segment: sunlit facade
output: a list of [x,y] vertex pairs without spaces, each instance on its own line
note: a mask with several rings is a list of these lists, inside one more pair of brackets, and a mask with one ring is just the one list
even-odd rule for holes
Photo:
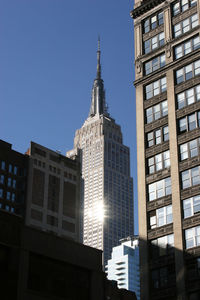
[[80,148],[82,168],[82,195],[83,217],[82,236],[84,244],[100,249],[104,251],[104,265],[111,256],[111,252],[113,247],[119,244],[119,240],[125,237],[133,234],[133,182],[130,176],[130,159],[129,148],[123,145],[121,129],[110,116],[107,110],[103,80],[101,79],[100,48],[97,53],[98,60],[97,69],[97,76],[93,84],[91,106],[89,115],[81,129],[76,131],[74,142],[74,149],[66,154],[71,158],[76,150]]

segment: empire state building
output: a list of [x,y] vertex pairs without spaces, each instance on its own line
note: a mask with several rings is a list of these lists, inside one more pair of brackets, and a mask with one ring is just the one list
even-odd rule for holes
[[104,83],[101,77],[100,48],[100,42],[98,42],[97,61],[97,73],[93,84],[90,110],[89,115],[81,128],[76,131],[74,142],[74,150],[68,152],[67,156],[72,156],[75,151],[79,151],[81,156],[82,178],[82,189],[81,193],[83,213],[82,232],[83,244],[103,250],[103,264],[106,265],[111,256],[111,252],[113,247],[119,244],[119,240],[128,236],[132,236],[134,232],[133,217],[133,181],[130,175],[130,157],[129,148],[123,144],[123,139],[120,127],[110,115],[107,108],[105,97]]

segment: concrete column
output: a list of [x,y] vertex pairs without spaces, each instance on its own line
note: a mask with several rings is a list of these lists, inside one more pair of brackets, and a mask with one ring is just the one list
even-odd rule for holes
[[185,299],[184,295],[185,291],[184,272],[185,274],[184,268],[183,245],[182,227],[181,212],[180,188],[179,181],[179,166],[178,168],[179,161],[178,154],[177,135],[175,106],[174,83],[174,73],[172,69],[167,72],[167,88],[168,110],[169,136],[170,151],[171,169],[172,194],[173,219],[174,238],[175,256],[177,288],[177,299],[181,300]]
[[143,93],[143,86],[141,85],[136,88],[136,105],[137,117],[136,121],[137,127],[137,151],[138,173],[138,206],[139,212],[138,210],[139,216],[138,215],[139,225],[140,247],[140,271],[143,275],[141,279],[141,287],[146,287],[141,289],[141,299],[145,300],[149,300],[149,293],[148,295],[149,288],[149,279],[148,256],[147,231],[147,211],[146,206],[147,202],[146,195],[146,189],[145,170],[144,165],[145,167],[145,147],[144,140],[145,142],[144,129],[143,131],[140,129],[144,128],[144,116]]

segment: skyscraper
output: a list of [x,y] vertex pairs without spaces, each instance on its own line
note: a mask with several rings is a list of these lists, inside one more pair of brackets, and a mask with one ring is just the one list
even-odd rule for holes
[[106,272],[109,280],[113,280],[117,281],[118,287],[136,292],[137,300],[140,300],[140,284],[139,261],[139,244],[138,237],[136,236],[134,237],[129,237],[120,241],[121,244],[113,248],[112,253],[112,259],[108,260],[108,264],[106,267]]
[[141,286],[146,287],[141,292],[141,299],[200,299],[200,161],[200,64],[200,22],[200,0],[188,0],[168,1],[160,0],[140,1],[136,0],[131,16],[134,20],[135,42],[135,76],[136,98],[138,166],[139,233],[141,241],[140,245],[141,273]]
[[130,176],[130,159],[129,148],[123,145],[121,129],[119,125],[115,123],[115,120],[109,115],[105,99],[104,83],[101,77],[100,48],[100,42],[98,42],[97,61],[97,74],[93,84],[91,104],[89,115],[81,129],[76,131],[74,142],[74,150],[68,152],[67,156],[71,157],[76,149],[80,149],[81,155],[82,181],[83,226],[82,231],[84,244],[100,249],[104,250],[104,265],[111,256],[112,248],[119,244],[119,240],[133,234],[133,182]]

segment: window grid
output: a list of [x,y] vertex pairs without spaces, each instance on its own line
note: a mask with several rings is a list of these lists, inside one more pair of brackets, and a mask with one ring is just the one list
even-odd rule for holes
[[191,7],[196,6],[197,4],[197,0],[178,0],[180,1],[176,1],[172,6],[173,16],[175,16],[180,13],[185,11]]
[[191,16],[186,19],[185,19],[178,23],[173,26],[174,36],[175,38],[189,31],[197,26],[198,26],[198,17],[197,13]]
[[176,84],[179,84],[192,78],[200,74],[200,60],[198,60],[182,68],[177,70],[176,73]]
[[164,22],[163,16],[163,12],[158,12],[157,14],[150,17],[144,20],[143,27],[143,32],[146,33],[150,31],[163,24]]
[[185,171],[181,172],[181,177],[182,189],[186,189],[186,188],[194,186],[200,184],[200,167],[198,166],[193,168],[192,168]]
[[183,207],[184,219],[195,215],[195,214],[200,213],[200,195],[199,195],[183,200]]
[[184,107],[194,103],[200,101],[200,85],[198,85],[196,86],[191,88],[185,91],[178,94],[177,95],[176,97],[177,101],[177,108],[180,109]]
[[153,215],[150,216],[150,228],[152,229],[169,224],[173,222],[172,205],[170,205],[157,209],[154,213],[153,211]]
[[180,148],[180,160],[182,161],[189,158],[192,158],[199,155],[200,153],[200,138],[197,138],[181,145],[180,144],[179,150]]
[[154,183],[148,185],[148,191],[149,201],[153,201],[154,200],[171,194],[171,177],[167,177],[167,178],[161,180]]
[[194,113],[184,117],[180,119],[179,120],[179,133],[187,132],[200,127],[200,111]]
[[[151,245],[153,249],[151,250],[155,251],[155,254],[159,254],[157,255],[161,256],[169,254],[174,246],[174,234],[170,234],[156,239],[151,241]],[[156,251],[154,250],[157,249]]]
[[152,174],[156,172],[170,167],[170,151],[168,150],[164,152],[163,152],[152,157],[148,159],[148,174]]
[[144,54],[150,53],[152,51],[158,48],[159,47],[163,46],[165,42],[165,37],[164,32],[162,32],[157,35],[149,39],[144,42]]
[[146,86],[145,87],[145,99],[147,100],[151,98],[160,94],[161,93],[165,92],[167,88],[166,77],[164,77],[160,79],[155,81],[150,84]]
[[147,75],[163,67],[164,65],[165,67],[166,59],[165,54],[163,54],[161,55],[156,57],[149,61],[144,64],[144,67],[145,75]]
[[174,48],[175,59],[178,59],[200,48],[200,37],[198,36],[195,37],[179,45]]
[[146,110],[146,123],[150,123],[163,117],[167,115],[168,115],[168,107],[167,100],[164,101],[158,104],[147,109]]
[[200,244],[200,226],[198,226],[185,230],[185,235],[186,249],[187,249],[199,246]]
[[147,134],[147,147],[150,147],[156,145],[161,144],[161,143],[169,140],[169,130],[168,126],[165,126],[165,127],[158,129],[154,131],[152,131],[148,133]]

